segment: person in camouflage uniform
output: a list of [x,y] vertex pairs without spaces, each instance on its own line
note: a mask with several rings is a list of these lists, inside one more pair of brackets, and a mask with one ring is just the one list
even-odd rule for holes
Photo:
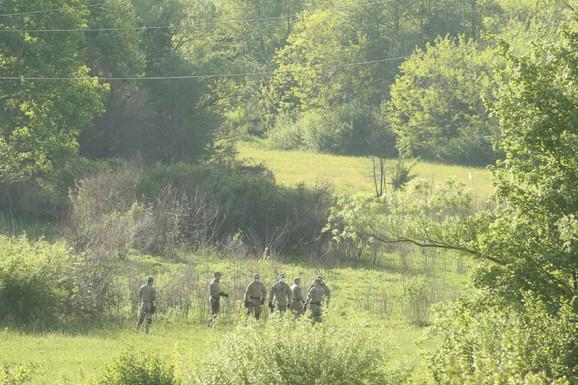
[[301,278],[295,278],[293,284],[290,288],[291,294],[291,310],[296,317],[301,316],[304,312],[303,308],[305,301],[303,294],[302,287],[300,286],[301,282]]
[[139,298],[141,302],[139,318],[137,322],[136,327],[137,332],[139,332],[142,325],[146,318],[145,333],[148,334],[152,323],[152,317],[156,310],[155,302],[156,300],[156,289],[153,287],[154,279],[153,277],[149,276],[146,284],[142,285],[139,290]]
[[210,312],[210,316],[208,324],[209,327],[212,327],[215,319],[220,310],[220,300],[222,296],[228,298],[229,296],[228,294],[221,290],[220,284],[220,280],[223,274],[219,272],[215,272],[213,275],[213,279],[209,286],[209,296]]
[[322,282],[320,278],[316,278],[314,281],[313,286],[309,289],[306,300],[305,307],[310,309],[313,322],[316,323],[321,322],[322,312],[322,302],[325,295],[325,289],[321,286]]
[[264,285],[260,280],[260,275],[256,273],[253,280],[247,287],[245,291],[244,302],[247,309],[247,315],[253,314],[258,321],[262,311],[262,306],[265,302],[267,294],[266,289]]
[[[328,306],[330,301],[331,295],[331,291],[327,285],[325,283],[322,276],[318,276],[317,278],[320,282],[320,287],[323,289],[324,293],[323,299],[324,297],[325,306]],[[315,285],[315,283],[312,283],[308,290],[308,293]]]
[[272,312],[276,307],[282,314],[286,311],[291,302],[291,290],[289,286],[285,281],[285,277],[282,273],[278,278],[278,281],[274,284],[272,286],[270,290],[269,301],[269,306]]

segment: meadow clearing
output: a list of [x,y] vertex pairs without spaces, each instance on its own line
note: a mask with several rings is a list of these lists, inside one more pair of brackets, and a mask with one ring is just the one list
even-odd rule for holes
[[[432,305],[456,298],[467,293],[471,262],[452,253],[395,246],[373,263],[354,259],[329,263],[302,256],[278,258],[267,255],[251,259],[218,253],[179,254],[170,261],[159,257],[145,256],[132,251],[126,263],[125,285],[127,290],[146,274],[154,274],[160,295],[167,301],[170,295],[188,303],[178,310],[164,311],[161,305],[150,335],[138,335],[132,330],[136,315],[134,305],[126,303],[118,310],[118,320],[107,326],[88,327],[77,330],[33,331],[4,330],[0,332],[0,362],[7,364],[29,364],[32,368],[30,384],[37,385],[49,383],[62,385],[87,383],[125,350],[156,354],[170,362],[185,356],[194,361],[201,360],[244,319],[241,302],[243,291],[253,271],[260,271],[266,284],[271,284],[278,273],[283,272],[289,277],[301,276],[308,284],[315,275],[322,274],[332,290],[332,302],[327,314],[327,321],[345,326],[351,317],[362,319],[389,345],[393,359],[389,364],[413,367],[412,377],[419,382],[428,382],[425,355],[436,346],[435,338],[426,338],[432,317]],[[244,145],[239,148],[241,157],[263,162],[272,169],[277,180],[283,184],[314,183],[319,180],[331,181],[339,193],[370,192],[369,159],[304,153],[267,151]],[[471,181],[473,192],[485,197],[489,191],[489,173],[485,170],[419,163],[415,168],[417,175],[436,182],[446,177],[454,177],[466,182]],[[216,328],[208,329],[205,324],[208,315],[206,290],[213,270],[224,272],[223,285],[232,295],[223,305],[223,313]]]
[[[372,163],[369,157],[342,156],[312,152],[298,151],[281,151],[265,149],[256,142],[238,144],[237,149],[240,158],[262,163],[272,170],[278,182],[290,186],[295,186],[301,183],[308,185],[313,185],[320,182],[329,182],[338,193],[373,193]],[[493,191],[491,180],[491,172],[486,168],[481,168],[439,164],[419,161],[412,170],[412,174],[433,184],[438,183],[447,178],[454,178],[471,190],[475,205],[482,205]],[[387,166],[392,167],[395,161],[387,160]]]

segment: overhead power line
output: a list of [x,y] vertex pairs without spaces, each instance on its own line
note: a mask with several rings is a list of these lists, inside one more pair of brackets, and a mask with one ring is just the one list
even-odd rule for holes
[[88,76],[80,77],[37,77],[15,76],[0,76],[0,80],[38,81],[78,81],[91,80],[108,81],[133,80],[138,81],[171,80],[198,79],[217,79],[230,78],[259,77],[272,76],[277,74],[301,72],[311,70],[327,70],[345,68],[368,65],[385,62],[403,60],[410,56],[404,56],[402,57],[385,58],[367,61],[349,63],[327,66],[320,65],[296,69],[288,70],[236,73],[187,75],[171,76],[154,76],[132,77],[92,77]]
[[[37,10],[21,12],[13,13],[0,14],[0,17],[19,16],[29,15],[36,14],[40,14],[58,12],[62,12],[66,9],[60,8],[55,8],[51,9]],[[76,8],[94,8],[103,6],[107,3],[98,3],[96,4],[92,4],[86,5],[79,7],[73,7]]]
[[55,29],[0,29],[0,32],[6,33],[10,32],[15,33],[59,33],[82,32],[107,32],[130,31],[155,30],[168,29],[195,29],[210,26],[226,24],[256,23],[284,19],[290,19],[296,17],[295,15],[280,15],[282,16],[277,16],[257,18],[237,19],[224,20],[217,22],[200,23],[179,25],[146,26],[124,27],[85,28]]
[[[246,23],[254,23],[295,18],[299,16],[296,14],[294,15],[285,15],[266,17],[239,19],[232,19],[213,22],[176,25],[146,26],[122,27],[77,28],[48,28],[26,29],[7,29],[9,28],[0,29],[0,33],[62,33],[85,32],[111,32],[134,31],[172,29],[195,29],[209,26]],[[40,13],[59,12],[65,10],[60,8],[58,9],[42,10],[0,15],[0,17]],[[393,0],[386,0],[382,1],[365,3],[364,5],[368,5],[383,6]],[[100,7],[108,3],[99,3],[84,6],[87,8]],[[334,6],[333,10],[340,10]]]

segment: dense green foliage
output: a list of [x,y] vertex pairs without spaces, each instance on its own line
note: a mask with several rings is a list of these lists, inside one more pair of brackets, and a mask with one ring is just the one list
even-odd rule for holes
[[391,90],[391,100],[384,105],[384,121],[392,127],[396,135],[400,151],[407,156],[416,156],[432,160],[481,166],[493,163],[495,158],[492,146],[497,134],[496,123],[491,121],[484,102],[492,99],[492,88],[497,84],[491,72],[496,69],[499,58],[492,49],[484,49],[476,42],[446,38],[437,40],[434,45],[428,45],[424,51],[418,51],[409,59],[401,65],[401,72]]
[[560,298],[572,299],[578,292],[578,267],[576,257],[577,226],[575,216],[578,206],[576,201],[578,160],[576,151],[578,106],[576,22],[563,25],[559,31],[559,41],[536,44],[532,56],[519,57],[506,53],[507,64],[502,75],[510,79],[500,89],[492,111],[500,125],[501,133],[499,147],[506,155],[494,171],[497,190],[494,210],[484,211],[472,216],[470,199],[454,186],[446,190],[441,197],[421,188],[422,199],[414,199],[406,194],[393,193],[381,199],[372,201],[362,198],[344,201],[334,213],[335,236],[360,236],[380,240],[386,243],[408,241],[429,247],[438,247],[460,251],[491,263],[479,270],[475,283],[503,296],[519,302],[521,292],[532,291],[545,302],[556,304]]
[[193,384],[222,385],[250,384],[261,385],[274,384],[297,385],[331,384],[342,385],[370,385],[399,384],[403,382],[404,376],[403,371],[386,371],[385,366],[388,352],[371,331],[355,321],[345,327],[335,326],[328,323],[312,326],[308,320],[296,321],[289,319],[277,319],[272,321],[264,328],[252,322],[238,327],[230,336],[217,347],[217,351],[211,357],[219,357],[197,366],[198,375],[193,380]]
[[0,261],[0,323],[19,325],[37,323],[50,324],[65,314],[64,303],[66,284],[64,280],[67,274],[68,259],[69,251],[63,243],[53,244],[43,241],[31,243],[24,237],[12,238],[0,235],[0,243],[2,251],[2,257]]
[[179,383],[176,379],[173,373],[173,368],[166,366],[159,357],[144,353],[139,354],[133,353],[127,351],[116,358],[113,364],[106,368],[94,383],[94,385],[175,385]]
[[[498,39],[510,41],[514,52],[527,52],[526,41],[540,35],[544,41],[555,41],[555,26],[572,17],[571,7],[557,1],[459,0],[436,1],[394,0],[383,3],[344,0],[322,1],[292,0],[274,1],[118,0],[96,5],[86,1],[39,0],[29,1],[7,1],[0,22],[2,33],[0,68],[3,74],[20,80],[1,79],[0,160],[0,209],[26,215],[55,218],[65,209],[67,191],[79,178],[101,167],[81,159],[136,159],[144,165],[229,159],[233,156],[232,141],[249,135],[268,138],[267,143],[276,148],[389,157],[411,155],[439,161],[477,165],[491,164],[502,153],[491,148],[498,131],[496,119],[491,119],[483,103],[492,101],[502,79],[492,74],[503,62],[495,52]],[[24,80],[34,78],[77,78],[73,80]]]
[[[58,172],[65,167],[78,152],[77,138],[81,128],[103,112],[102,97],[106,87],[91,79],[72,82],[5,80],[0,81],[1,104],[0,137],[0,183],[14,183]],[[35,34],[3,32],[3,37],[0,42],[0,67],[3,74],[26,77],[85,77],[90,75],[90,69],[79,53],[83,51],[85,42],[83,34],[69,34],[64,38],[56,34]],[[86,22],[89,12],[79,7],[83,1],[75,1],[72,5],[49,17],[2,17],[0,23],[1,29],[16,29],[81,28]],[[2,6],[3,13],[17,12],[24,8],[37,9],[48,6],[45,1],[27,1],[21,4],[10,2]],[[54,1],[53,7],[62,6],[63,1]]]
[[499,144],[505,154],[505,160],[499,163],[496,172],[497,200],[499,207],[488,219],[488,227],[483,229],[478,238],[480,249],[484,255],[493,255],[500,263],[486,275],[492,281],[502,283],[495,288],[504,295],[519,288],[540,293],[547,302],[559,297],[570,299],[578,294],[578,261],[576,257],[578,235],[575,216],[578,209],[578,155],[575,150],[578,143],[578,24],[574,22],[561,26],[559,40],[553,43],[537,44],[532,56],[519,57],[510,55],[507,73],[510,81],[501,88],[493,113],[499,120],[502,133]]
[[[393,249],[403,265],[408,251],[422,246],[424,261],[419,268],[401,267],[415,275],[390,292],[370,281],[363,302],[355,292],[353,309],[386,317],[399,313],[416,326],[430,323],[430,304],[440,301],[428,264],[440,256],[471,256],[477,261],[473,282],[479,295],[450,305],[436,325],[443,345],[431,359],[432,379],[439,384],[571,384],[576,382],[576,320],[578,288],[578,27],[576,0],[394,0],[378,3],[353,0],[117,0],[93,5],[86,0],[9,0],[2,4],[0,31],[0,211],[62,220],[66,242],[0,237],[0,323],[11,328],[67,326],[105,319],[122,322],[135,311],[144,270],[159,278],[159,316],[188,318],[194,303],[199,320],[207,318],[206,281],[210,269],[224,265],[200,263],[183,251],[210,252],[235,257],[230,272],[233,289],[222,315],[240,314],[245,270],[265,270],[271,278],[280,272],[279,254],[307,254],[318,275],[325,262],[387,263]],[[266,326],[243,322],[225,341],[215,345],[221,360],[190,364],[188,382],[208,384],[378,384],[403,382],[406,371],[387,372],[387,352],[372,329],[346,318],[347,326],[270,319]],[[281,188],[267,169],[235,161],[234,140],[249,136],[265,139],[261,143],[277,148],[366,155],[382,159],[399,155],[470,165],[492,165],[496,192],[487,205],[474,205],[471,192],[453,179],[437,184],[411,178],[401,159],[391,171],[392,189],[376,187],[376,199],[366,195],[331,197],[325,186]],[[103,374],[100,384],[175,384],[176,371],[154,359],[125,354]],[[26,381],[27,371],[0,366],[0,382]],[[312,267],[282,265],[288,272],[313,275]]]
[[333,199],[327,186],[306,187],[302,185],[294,188],[277,185],[270,173],[261,166],[231,165],[228,169],[216,165],[204,166],[179,163],[173,165],[159,166],[143,171],[133,166],[125,165],[113,171],[106,171],[81,180],[72,197],[68,235],[71,242],[78,250],[89,251],[100,259],[123,258],[131,246],[146,252],[165,255],[178,249],[197,250],[204,247],[225,246],[231,242],[238,242],[252,255],[304,253],[323,245],[320,238]]
[[564,304],[557,315],[550,313],[544,303],[529,296],[525,298],[522,309],[511,308],[509,304],[497,301],[489,296],[478,295],[476,298],[453,304],[446,309],[436,324],[436,329],[443,337],[441,347],[432,357],[432,369],[437,384],[477,384],[481,385],[501,383],[516,384],[573,384],[578,378],[578,352],[576,352],[576,341],[578,337],[577,315],[569,303]]

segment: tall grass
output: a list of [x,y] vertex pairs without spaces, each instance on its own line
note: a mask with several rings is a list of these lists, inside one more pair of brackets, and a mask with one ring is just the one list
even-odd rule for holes
[[[44,378],[58,378],[60,384],[78,384],[81,380],[92,376],[110,361],[111,357],[130,347],[157,353],[165,359],[171,359],[175,352],[189,355],[195,360],[203,359],[211,350],[210,341],[223,340],[232,328],[244,320],[242,299],[244,291],[254,272],[260,272],[266,285],[272,284],[279,273],[285,273],[290,279],[296,276],[303,277],[303,286],[308,286],[314,276],[323,275],[332,292],[332,301],[326,313],[333,321],[346,323],[351,316],[368,320],[368,326],[384,339],[393,342],[392,354],[406,358],[400,361],[414,361],[418,348],[414,341],[422,334],[421,326],[431,321],[431,305],[463,294],[467,275],[458,272],[458,264],[451,255],[430,256],[427,263],[419,253],[409,250],[403,260],[394,252],[381,256],[377,266],[361,261],[344,261],[338,266],[328,268],[313,261],[281,262],[267,255],[257,259],[239,255],[235,258],[212,254],[179,254],[176,262],[168,262],[162,258],[145,256],[131,252],[124,261],[123,274],[118,284],[123,289],[118,293],[127,297],[120,302],[127,305],[117,310],[109,323],[77,335],[70,335],[53,332],[45,334],[20,334],[9,331],[0,332],[0,361],[11,363],[31,362],[39,366],[32,374],[32,385],[44,384]],[[159,312],[155,316],[150,336],[137,336],[132,331],[137,315],[136,290],[148,274],[155,275],[159,298]],[[208,330],[205,323],[208,317],[207,289],[213,271],[223,271],[222,287],[232,296],[223,303],[215,329]],[[265,313],[266,322],[270,322],[270,314]]]

